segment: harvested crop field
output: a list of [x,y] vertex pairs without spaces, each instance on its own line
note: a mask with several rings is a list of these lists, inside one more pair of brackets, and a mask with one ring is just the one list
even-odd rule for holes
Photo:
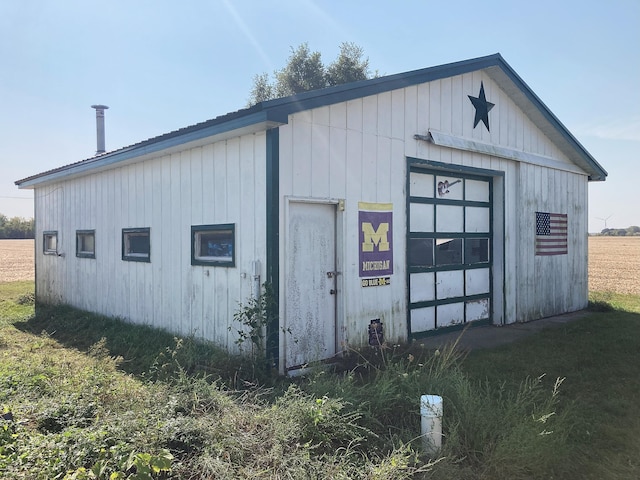
[[34,261],[34,239],[20,240],[0,239],[0,282],[23,281],[34,280],[35,276]]
[[[640,295],[640,237],[609,237],[591,236],[589,240],[589,291],[610,291],[619,293]],[[34,280],[34,240],[0,240],[0,282],[27,280]]]
[[589,240],[589,291],[612,292],[627,294],[640,295],[640,236],[625,237],[591,236]]

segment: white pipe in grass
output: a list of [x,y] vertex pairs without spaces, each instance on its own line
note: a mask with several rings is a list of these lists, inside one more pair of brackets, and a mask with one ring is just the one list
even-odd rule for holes
[[440,450],[442,443],[442,430],[443,408],[443,401],[441,396],[433,395],[422,395],[420,400],[421,408],[421,431],[425,453],[434,454]]

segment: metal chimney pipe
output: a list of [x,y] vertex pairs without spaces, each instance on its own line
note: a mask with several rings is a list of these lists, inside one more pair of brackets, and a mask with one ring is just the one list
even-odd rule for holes
[[105,153],[105,138],[104,115],[104,111],[110,107],[103,105],[93,105],[90,107],[96,109],[96,119],[97,141],[97,148],[96,155],[100,154]]

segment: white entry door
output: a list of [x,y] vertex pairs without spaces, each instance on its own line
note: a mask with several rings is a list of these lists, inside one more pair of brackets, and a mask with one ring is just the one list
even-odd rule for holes
[[335,204],[314,203],[290,201],[288,211],[288,230],[286,242],[286,280],[284,332],[285,352],[285,368],[290,369],[302,366],[309,363],[333,357],[336,353],[336,292],[337,288],[336,273],[336,208]]

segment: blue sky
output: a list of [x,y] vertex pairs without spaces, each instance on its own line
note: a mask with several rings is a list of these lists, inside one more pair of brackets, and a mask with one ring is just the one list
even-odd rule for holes
[[499,53],[609,173],[608,181],[590,183],[589,232],[600,231],[604,226],[620,228],[640,224],[640,0],[541,0],[526,2],[508,0],[458,1],[240,0],[194,0],[182,2],[158,0],[91,2],[84,0],[5,0],[0,2],[0,213],[11,216],[33,217],[32,192],[15,188],[14,180],[91,157],[95,151],[95,111],[89,106],[100,102],[111,107],[106,113],[106,146],[111,150],[245,107],[254,75],[283,67],[292,47],[307,41],[311,49],[320,51],[326,64],[336,57],[340,42],[351,41],[363,47],[373,69],[384,75]]

